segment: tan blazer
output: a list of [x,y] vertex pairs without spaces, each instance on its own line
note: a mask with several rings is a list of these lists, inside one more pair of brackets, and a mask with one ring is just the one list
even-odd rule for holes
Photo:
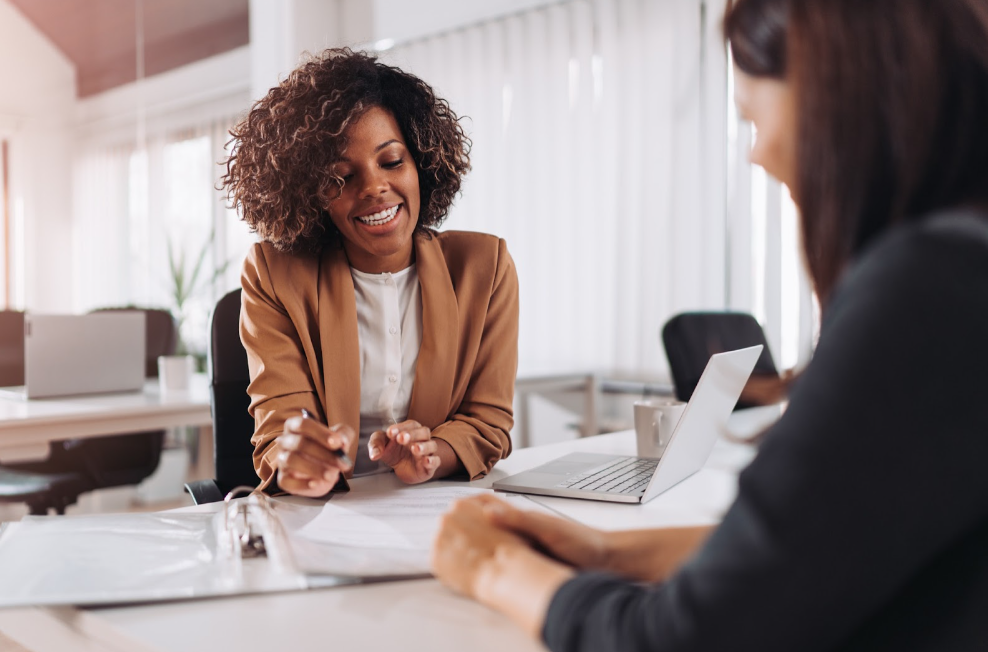
[[[415,261],[421,289],[422,311],[422,337],[408,417],[432,429],[434,437],[448,441],[472,480],[487,474],[497,460],[510,454],[514,382],[517,368],[518,286],[515,268],[504,241],[491,235],[468,232],[443,232],[429,237],[414,235]],[[241,338],[247,351],[250,374],[250,411],[255,420],[254,464],[264,489],[276,476],[274,439],[283,431],[283,422],[305,408],[329,424],[345,423],[359,433],[360,367],[355,295],[348,261],[342,248],[328,245],[320,254],[284,254],[267,243],[257,243],[247,255],[242,274]],[[348,453],[354,460],[358,441],[352,441]]]

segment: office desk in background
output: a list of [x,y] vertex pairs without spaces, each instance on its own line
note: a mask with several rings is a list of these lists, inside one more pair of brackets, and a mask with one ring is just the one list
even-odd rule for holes
[[67,439],[156,430],[181,426],[211,427],[210,401],[208,380],[205,374],[196,374],[188,391],[161,394],[157,379],[148,380],[143,392],[110,394],[31,400],[0,397],[0,462],[33,461],[47,457],[50,442]]
[[[32,652],[83,650],[90,652],[214,652],[224,650],[267,652],[278,649],[325,651],[330,649],[426,651],[533,652],[544,649],[503,617],[474,602],[458,597],[432,579],[371,584],[287,593],[101,609],[50,608],[0,610],[0,632]],[[751,447],[719,441],[703,470],[644,505],[628,505],[539,496],[538,502],[579,521],[605,529],[620,529],[716,523],[735,496],[737,472],[755,455]],[[488,477],[470,486],[489,487],[494,480],[532,467],[574,450],[624,454],[634,452],[634,432],[624,432],[520,450],[498,464]],[[735,413],[731,432],[746,434],[757,432],[779,415],[778,408],[764,408]],[[399,483],[391,474],[354,480],[356,491],[362,486],[380,488]],[[217,507],[206,505],[187,509],[206,510]]]

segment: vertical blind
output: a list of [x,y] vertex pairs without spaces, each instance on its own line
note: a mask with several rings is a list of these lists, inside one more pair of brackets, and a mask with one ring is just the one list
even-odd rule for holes
[[[75,177],[74,254],[76,269],[73,279],[77,310],[84,311],[99,307],[126,305],[155,306],[170,309],[182,320],[182,339],[192,352],[205,353],[209,312],[222,292],[238,286],[240,265],[253,236],[226,205],[224,196],[215,188],[224,169],[217,163],[223,160],[233,118],[225,118],[179,130],[149,134],[144,147],[136,147],[133,141],[120,144],[90,144],[76,160]],[[176,270],[188,284],[201,257],[202,261],[193,289],[181,307],[175,303]]]
[[710,36],[720,11],[696,0],[573,0],[406,44],[386,52],[385,58],[430,82],[461,116],[473,143],[473,169],[445,227],[486,231],[504,237],[516,262],[521,284],[521,370],[596,369],[615,373],[656,374],[666,368],[658,333],[666,318],[679,310],[724,307],[727,298],[726,221],[726,64],[722,42]]
[[[664,321],[681,310],[728,308],[753,312],[765,325],[776,360],[787,367],[807,361],[812,345],[815,309],[799,258],[794,209],[784,190],[746,162],[753,133],[733,112],[728,58],[719,30],[725,0],[570,0],[407,43],[380,54],[383,60],[421,76],[451,103],[473,141],[472,169],[444,228],[485,231],[505,238],[518,269],[521,297],[520,373],[595,370],[610,374],[661,377],[668,373],[658,334]],[[229,264],[190,304],[185,326],[191,344],[205,346],[207,312],[219,294],[237,285],[240,262],[253,237],[215,188],[232,118],[149,135],[147,147],[89,144],[75,162],[76,309],[127,303],[168,305],[167,242],[192,257],[209,241],[208,274]]]

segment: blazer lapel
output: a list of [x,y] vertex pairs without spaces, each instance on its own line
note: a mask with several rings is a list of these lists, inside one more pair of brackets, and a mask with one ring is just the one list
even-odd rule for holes
[[410,400],[409,417],[431,428],[435,428],[447,419],[452,398],[459,332],[457,300],[443,253],[437,238],[428,238],[415,234],[417,274],[419,278],[422,303],[422,341],[416,365],[415,379]]
[[[360,404],[360,366],[355,294],[349,266],[344,250],[340,247],[329,246],[324,250],[320,266],[318,311],[325,396],[324,407],[328,426],[344,423],[350,426],[359,434]],[[353,438],[347,452],[351,459],[356,459],[358,438]]]

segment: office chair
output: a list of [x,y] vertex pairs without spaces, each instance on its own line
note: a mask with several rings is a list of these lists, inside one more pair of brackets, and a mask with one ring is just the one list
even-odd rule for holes
[[[49,457],[43,461],[0,466],[0,502],[27,503],[31,514],[46,514],[50,507],[61,515],[67,506],[75,503],[81,494],[98,489],[139,484],[158,468],[164,443],[165,430],[59,441],[51,443]],[[157,356],[175,353],[178,337],[177,326],[171,314],[167,310],[126,307],[102,310],[142,310],[146,316],[146,337],[145,360],[146,377],[157,377]],[[20,384],[24,384],[22,370]]]
[[[138,484],[153,473],[157,469],[161,456],[166,430],[63,441],[64,453],[75,458],[76,468],[81,469],[92,478],[96,489]],[[145,378],[158,378],[158,356],[174,354],[177,348],[178,336],[177,322],[169,311],[161,309],[124,307],[99,309],[95,312],[141,310],[146,316]]]
[[[672,376],[677,398],[682,401],[689,400],[711,355],[722,352],[760,344],[764,347],[752,374],[753,378],[779,378],[779,374],[769,349],[767,339],[761,326],[751,314],[736,312],[685,312],[674,316],[667,321],[662,330],[662,339]],[[743,398],[736,404],[735,409],[753,407],[756,403],[748,402]]]
[[216,479],[187,483],[186,488],[196,504],[221,501],[232,488],[242,485],[256,487],[260,482],[253,465],[254,448],[250,441],[255,425],[248,411],[250,400],[247,390],[250,379],[246,352],[240,340],[239,325],[241,302],[241,290],[237,289],[228,293],[218,301],[212,317],[210,338],[209,363],[211,378],[211,401],[213,424],[214,455]]

